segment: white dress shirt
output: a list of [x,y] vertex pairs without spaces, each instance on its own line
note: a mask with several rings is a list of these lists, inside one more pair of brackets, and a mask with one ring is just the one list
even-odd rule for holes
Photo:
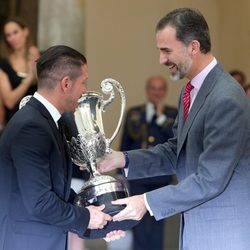
[[52,117],[58,128],[58,121],[61,117],[61,115],[57,108],[41,95],[37,92],[35,92],[33,96],[35,98],[45,106],[45,107],[48,111]]
[[189,112],[191,108],[198,93],[198,92],[202,85],[206,77],[210,71],[214,68],[217,63],[217,62],[216,58],[213,58],[213,60],[197,75],[192,79],[191,79],[190,83],[195,87],[191,90],[190,94],[190,98],[191,100],[189,110]]

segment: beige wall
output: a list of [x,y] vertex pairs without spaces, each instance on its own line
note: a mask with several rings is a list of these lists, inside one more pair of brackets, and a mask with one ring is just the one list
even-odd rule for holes
[[220,49],[221,59],[225,68],[229,70],[236,68],[239,68],[245,72],[247,76],[248,81],[250,84],[250,17],[249,13],[250,7],[250,1],[246,0],[240,0],[236,1],[230,0],[220,0],[220,24],[221,28],[220,33]]

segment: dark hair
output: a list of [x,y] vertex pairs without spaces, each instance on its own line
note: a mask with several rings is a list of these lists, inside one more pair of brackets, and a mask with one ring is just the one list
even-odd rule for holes
[[239,78],[241,79],[237,79],[242,86],[245,84],[246,78],[245,74],[241,71],[239,70],[232,70],[229,72],[231,76],[235,78],[237,76],[241,77]]
[[192,40],[197,40],[200,44],[200,48],[201,52],[205,54],[211,51],[211,44],[208,24],[202,14],[197,10],[189,8],[179,8],[172,11],[162,18],[158,23],[156,27],[156,32],[163,30],[167,25],[171,26],[176,29],[176,39],[182,42],[187,46]]
[[245,92],[247,92],[250,88],[250,83],[249,83],[245,85],[244,88]]
[[[3,41],[2,45],[1,46],[1,53],[3,57],[8,58],[9,54],[13,52],[13,48],[11,47],[7,41],[5,36],[4,31],[6,25],[12,22],[17,24],[21,29],[28,29],[28,26],[24,20],[18,17],[9,17],[4,23],[2,27]],[[28,48],[35,44],[32,41],[30,34],[27,38],[26,44],[26,57],[28,54]]]
[[67,46],[63,45],[57,45],[51,47],[44,52],[42,54],[38,60],[37,59],[37,64],[36,69],[37,67],[38,87],[40,88],[45,87],[49,88],[53,88],[56,86],[56,82],[65,76],[69,76],[72,80],[79,76],[82,73],[81,68],[82,65],[87,64],[86,58],[79,52]]

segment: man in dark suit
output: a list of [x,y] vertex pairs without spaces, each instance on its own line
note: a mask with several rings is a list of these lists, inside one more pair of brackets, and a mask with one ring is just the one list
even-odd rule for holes
[[60,118],[62,113],[74,111],[77,106],[79,97],[86,91],[86,81],[88,77],[85,57],[73,49],[66,46],[54,46],[44,52],[37,62],[38,90],[26,105],[18,111],[10,121],[1,138],[0,147],[0,198],[1,202],[0,211],[0,250],[67,250],[67,232],[70,231],[82,237],[86,229],[102,229],[112,217],[102,212],[104,205],[99,207],[91,206],[85,208],[77,207],[73,203],[75,193],[70,188],[70,184],[72,172],[71,162],[65,140],[60,130],[61,126]]
[[168,67],[173,79],[177,80],[187,77],[189,81],[181,93],[176,121],[173,127],[174,137],[164,144],[160,144],[150,149],[133,150],[124,154],[120,152],[114,152],[104,158],[99,167],[102,172],[119,167],[124,167],[128,179],[144,178],[176,173],[178,180],[178,185],[169,185],[144,194],[131,197],[113,202],[115,204],[126,204],[126,208],[112,218],[115,220],[134,219],[140,220],[147,211],[158,220],[166,218],[181,212],[180,249],[184,250],[233,250],[237,249],[248,250],[250,245],[250,152],[250,106],[243,89],[217,61],[211,51],[211,45],[208,25],[202,14],[198,10],[187,8],[180,8],[170,12],[159,21],[156,28],[156,36],[157,46],[160,52],[160,63]]
[[[147,80],[145,89],[146,91],[147,103],[139,106],[133,107],[127,111],[122,137],[121,146],[122,151],[132,150],[142,148],[150,148],[160,143],[163,143],[173,136],[172,127],[177,114],[177,109],[173,107],[164,104],[167,93],[167,81],[161,76],[152,76]],[[139,224],[133,228],[133,250],[150,250],[152,249],[159,250],[164,250],[164,220],[158,221],[147,212]],[[147,179],[133,180],[129,181],[130,195],[139,195],[167,185],[171,182],[171,176],[167,175]]]

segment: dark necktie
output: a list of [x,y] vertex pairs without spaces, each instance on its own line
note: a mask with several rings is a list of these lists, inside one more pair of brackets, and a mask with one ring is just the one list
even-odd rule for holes
[[63,126],[63,121],[61,117],[58,121],[58,129],[62,139],[62,141],[64,137]]
[[184,93],[183,96],[184,113],[184,119],[186,122],[186,120],[188,116],[190,104],[190,93],[191,91],[194,87],[189,81],[185,87]]

